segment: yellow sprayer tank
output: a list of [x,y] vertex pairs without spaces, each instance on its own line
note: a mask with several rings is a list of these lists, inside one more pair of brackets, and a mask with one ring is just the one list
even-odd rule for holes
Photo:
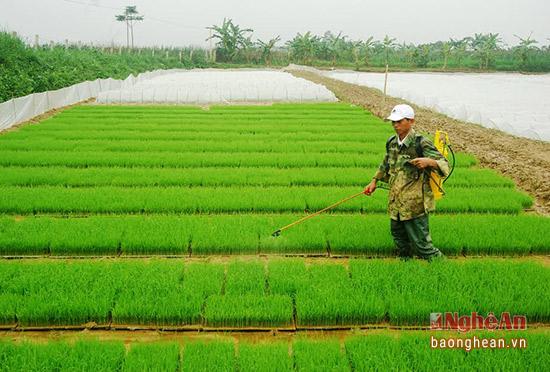
[[[449,138],[447,133],[439,130],[436,130],[434,138],[434,145],[445,158],[448,158],[448,150]],[[443,178],[436,171],[432,171],[430,175],[430,186],[433,192],[435,200],[441,199],[444,194],[442,186],[443,186]]]

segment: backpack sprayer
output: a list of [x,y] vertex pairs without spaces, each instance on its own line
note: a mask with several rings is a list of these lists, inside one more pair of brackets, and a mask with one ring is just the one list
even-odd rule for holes
[[[430,171],[429,176],[430,182],[430,186],[434,195],[435,200],[441,199],[445,194],[443,189],[443,185],[453,172],[455,167],[455,155],[453,150],[447,133],[439,130],[436,130],[434,137],[434,144],[438,151],[448,160],[449,152],[452,156],[452,166],[448,176],[443,179],[437,171]],[[309,219],[321,214],[365,193],[362,191],[358,193],[347,197],[325,208],[278,229],[271,234],[274,237],[280,236],[282,232]],[[389,189],[388,185],[384,184],[379,188],[385,189]],[[417,155],[422,156],[422,153]]]

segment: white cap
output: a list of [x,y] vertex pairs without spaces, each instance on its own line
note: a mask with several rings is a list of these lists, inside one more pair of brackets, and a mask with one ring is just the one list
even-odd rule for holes
[[414,115],[414,111],[412,107],[406,104],[398,104],[400,105],[396,105],[392,110],[391,113],[387,118],[387,120],[394,121],[399,121],[403,119],[404,118],[410,119],[414,119],[415,113]]

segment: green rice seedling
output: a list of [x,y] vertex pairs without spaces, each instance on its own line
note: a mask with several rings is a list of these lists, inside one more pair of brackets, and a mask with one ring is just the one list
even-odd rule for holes
[[[301,218],[303,214],[262,215],[252,214],[235,215],[143,216],[93,216],[81,219],[49,217],[20,217],[8,216],[0,217],[0,252],[5,255],[26,255],[47,254],[50,242],[59,242],[61,236],[64,246],[63,250],[53,249],[51,253],[66,255],[113,254],[119,244],[123,254],[173,254],[188,255],[189,238],[192,240],[192,255],[273,253],[326,255],[329,247],[332,255],[373,256],[394,255],[389,229],[389,218],[385,215],[359,215],[345,214],[323,215],[289,229],[276,238],[270,235],[273,231]],[[446,255],[515,255],[544,254],[550,251],[550,237],[543,233],[550,228],[550,219],[532,215],[459,215],[434,215],[431,219],[431,231],[434,242]],[[82,233],[88,225],[98,234]],[[117,236],[122,236],[121,241],[115,243]],[[106,247],[99,252],[95,247]],[[110,235],[104,235],[102,231],[108,231]]]
[[[0,186],[0,212],[14,214],[51,213],[107,213],[118,214],[131,213],[209,213],[242,212],[272,213],[310,211],[320,210],[346,197],[357,193],[359,187],[303,186],[286,187],[278,186],[265,187],[253,186],[231,187],[199,187],[191,188],[173,187],[169,188],[147,187],[136,187],[132,188],[116,187],[68,188],[56,186],[19,187],[15,186]],[[464,194],[464,190],[450,189],[447,197],[440,202],[437,207],[439,212],[510,213],[518,213],[532,204],[532,199],[524,193],[508,188],[481,188],[474,191],[471,196]],[[352,212],[385,212],[387,207],[387,195],[381,192],[370,197],[362,196],[339,206],[333,212],[341,211]]]
[[0,325],[14,325],[17,323],[16,312],[16,303],[19,298],[16,294],[8,293],[4,293],[0,292],[2,294],[0,297]]
[[303,259],[293,258],[295,259],[271,259],[268,263],[268,274],[269,290],[271,294],[289,294],[294,297],[298,289],[304,286],[308,282],[306,267]]
[[180,348],[178,343],[174,342],[164,342],[162,343],[132,343],[130,350],[125,358],[122,370],[123,372],[160,371],[179,371],[179,358]]
[[139,263],[131,265],[125,265],[121,267],[127,277],[126,283],[121,289],[112,313],[114,322],[120,324],[132,324],[179,325],[200,324],[201,310],[205,297],[198,291],[190,290],[184,290],[183,269],[181,262],[171,262],[153,261],[149,263]]
[[317,221],[312,221],[297,225],[283,232],[284,233],[277,237],[272,236],[273,231],[289,224],[305,216],[305,214],[300,215],[295,215],[267,216],[262,225],[260,232],[260,253],[286,253],[290,254],[295,253],[305,253],[315,255],[327,255],[327,241],[321,224]]
[[314,265],[309,268],[308,284],[298,289],[296,296],[296,315],[298,324],[302,326],[306,325],[343,324],[355,324],[376,323],[383,319],[385,312],[383,298],[372,294],[364,293],[359,294],[352,286],[348,274],[342,265]]
[[[403,263],[387,261],[374,261],[352,260],[350,264],[351,278],[359,295],[373,294],[385,299],[385,305],[391,323],[399,325],[408,324],[428,324],[428,314],[436,312],[457,312],[461,314],[470,314],[474,312],[485,314],[492,312],[499,314],[506,311],[516,314],[525,315],[534,322],[548,317],[549,309],[538,298],[549,291],[546,285],[549,274],[542,265],[532,262],[519,263],[489,260],[466,262],[435,262],[430,265],[420,262],[411,262]],[[379,281],[379,277],[385,277],[385,281]],[[521,297],[521,301],[512,299]]]
[[235,260],[228,264],[227,271],[225,289],[225,295],[238,295],[251,294],[261,296],[265,294],[266,290],[266,279],[264,262],[258,261],[247,261]]
[[[188,152],[175,153],[165,152],[120,152],[115,154],[106,152],[100,153],[89,151],[70,152],[62,151],[14,151],[1,149],[0,154],[0,166],[61,166],[82,168],[89,167],[165,167],[176,168],[199,167],[262,167],[266,166],[284,168],[317,167],[377,167],[381,161],[382,156],[374,154],[337,153],[326,154],[322,153],[301,153],[223,152],[206,153]],[[460,162],[461,166],[467,167],[475,164],[475,158],[469,161]]]
[[253,216],[225,216],[221,216],[205,216],[199,219],[196,218],[189,222],[193,224],[193,229],[191,235],[191,250],[192,254],[197,256],[215,254],[252,254],[258,251],[258,236],[253,221],[246,220]]
[[495,187],[508,187],[512,188],[515,187],[515,183],[511,180],[501,175],[496,171],[491,169],[456,167],[452,175],[445,183],[446,188],[452,187],[453,188],[457,187],[464,188]]
[[16,315],[20,324],[25,326],[64,325],[78,325],[90,322],[104,324],[108,322],[108,315],[113,303],[116,287],[110,280],[112,273],[110,264],[102,263],[91,265],[85,262],[66,263],[62,262],[50,262],[46,263],[34,262],[29,263],[25,262],[19,264],[20,268],[19,274],[13,279],[8,292],[18,296],[16,303]]
[[17,218],[1,216],[0,219],[0,254],[5,255],[38,255],[47,254],[49,250],[53,221],[50,219],[41,219],[29,217],[21,217]]
[[[186,263],[185,266],[183,279],[184,281],[184,287],[185,291],[196,292],[205,297],[212,295],[218,295],[222,293],[222,291],[225,279],[225,268],[222,264],[208,263]],[[208,281],[204,279],[208,277]]]
[[533,199],[525,193],[509,188],[482,188],[471,189],[465,188],[448,188],[446,197],[441,200],[438,204],[438,211],[455,212],[461,212],[465,213],[470,212],[503,213],[516,213],[526,208],[532,207]]
[[[87,371],[113,372],[119,371],[122,365],[125,353],[123,343],[119,342],[97,341],[78,341],[74,344],[70,344],[63,342],[51,342],[46,344],[27,342],[18,345],[10,343],[7,343],[8,352],[2,358],[2,351],[0,351],[0,359],[2,363],[0,366],[0,370],[5,371]],[[7,347],[0,344],[0,350]]]
[[437,215],[432,220],[432,237],[437,244],[449,251],[454,251],[470,255],[519,255],[545,253],[550,243],[546,241],[544,231],[548,230],[550,223],[549,219],[531,215],[512,216],[508,215]]
[[207,326],[218,327],[287,327],[292,325],[293,317],[293,311],[292,300],[290,296],[282,295],[261,295],[249,293],[242,294],[226,294],[222,296],[214,295],[207,298],[205,309],[205,320]]
[[313,340],[303,338],[294,342],[293,347],[294,364],[297,371],[351,371],[350,366],[341,348],[340,342],[335,339]]
[[281,342],[273,342],[257,343],[241,342],[238,346],[238,369],[242,372],[255,372],[259,371],[266,372],[273,372],[294,371],[292,359],[289,354],[289,347],[287,343]]
[[208,342],[186,342],[183,351],[182,372],[218,372],[235,371],[237,364],[233,342],[220,340],[216,340]]
[[193,218],[186,217],[168,219],[164,217],[156,216],[135,216],[122,218],[122,228],[123,234],[120,238],[121,251],[126,255],[145,254],[166,254],[185,255],[189,254],[189,250],[192,234],[196,230],[197,222]]
[[52,234],[49,240],[50,253],[54,255],[116,255],[118,252],[118,247],[122,239],[122,233],[125,229],[125,225],[122,220],[115,218],[109,218],[107,221],[91,217],[89,218],[65,219],[59,219],[57,228],[63,231],[71,231],[68,233]]
[[389,221],[377,216],[368,215],[364,216],[348,216],[326,215],[317,222],[323,226],[331,254],[338,255],[355,255],[390,256],[394,254],[395,247],[389,229]]
[[[185,128],[178,124],[170,125],[151,125],[149,121],[145,126],[133,121],[124,126],[115,126],[111,123],[107,123],[103,128],[97,120],[93,120],[88,127],[71,124],[70,128],[61,128],[49,127],[31,131],[22,129],[19,131],[6,134],[0,142],[9,143],[11,139],[18,140],[32,140],[37,137],[43,137],[45,141],[54,140],[74,141],[93,140],[124,141],[128,140],[153,141],[184,141],[192,139],[204,139],[209,137],[211,132],[213,137],[218,136],[222,132],[226,133],[229,138],[241,137],[241,139],[260,140],[267,140],[269,136],[289,140],[297,140],[301,138],[316,140],[323,138],[336,142],[341,138],[350,142],[350,137],[354,134],[356,138],[363,138],[366,144],[378,143],[379,152],[383,154],[385,141],[390,137],[391,133],[374,131],[369,127],[354,127],[338,125],[332,121],[324,125],[314,124],[296,125],[274,121],[270,123],[254,120],[244,124],[237,122],[227,123],[208,123],[202,122],[190,123]],[[332,133],[331,137],[326,138],[324,133]],[[21,143],[23,149],[27,148]]]
[[208,137],[199,140],[190,140],[174,141],[172,137],[170,141],[154,140],[148,141],[132,139],[112,140],[91,139],[79,140],[50,139],[42,140],[23,139],[19,140],[3,141],[2,146],[3,150],[28,151],[65,151],[69,152],[92,151],[116,153],[133,152],[168,152],[172,153],[191,152],[230,152],[237,147],[240,152],[281,153],[291,152],[346,153],[379,153],[379,149],[375,147],[370,143],[348,141],[344,142],[312,140],[308,141],[290,140],[286,138],[279,140],[271,138],[261,139],[257,138],[249,139],[238,138],[231,141],[221,139],[215,140]]
[[[133,168],[111,167],[70,168],[57,166],[49,167],[34,166],[24,167],[0,167],[0,184],[5,185],[30,186],[47,185],[80,186],[231,186],[235,185],[272,186],[355,186],[362,187],[367,179],[375,173],[375,168],[339,168],[335,167],[321,168],[310,167],[306,168],[248,167],[166,168]],[[461,169],[461,176],[448,183],[449,187],[471,188],[496,187],[513,187],[513,182],[498,175],[493,176],[491,172],[487,174],[482,172],[488,170],[468,169]],[[477,182],[473,179],[476,175],[481,175]]]
[[[365,371],[388,370],[394,371],[403,370],[407,370],[416,365],[410,364],[406,354],[400,349],[401,341],[397,337],[387,334],[374,334],[370,335],[351,337],[345,340],[345,352],[353,371]],[[425,343],[423,350],[429,348],[429,343]],[[431,355],[429,361],[434,357]],[[419,352],[417,351],[418,354],[424,355]]]
[[[505,345],[511,345],[513,337],[516,341],[521,338],[525,339],[527,348],[508,348],[508,347],[492,349],[474,349],[468,352],[462,352],[464,355],[464,365],[473,370],[477,368],[482,368],[486,370],[508,370],[512,371],[531,370],[535,371],[544,370],[550,361],[548,342],[548,335],[536,333],[530,334],[515,332],[498,333],[492,332],[476,332],[477,337],[486,339],[501,338],[505,340]],[[455,350],[445,350],[448,351],[457,351]]]

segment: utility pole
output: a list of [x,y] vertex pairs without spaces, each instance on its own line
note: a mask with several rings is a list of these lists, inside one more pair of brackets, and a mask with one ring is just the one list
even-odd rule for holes
[[[126,6],[123,14],[115,16],[116,20],[121,22],[125,22],[126,24],[127,48],[134,48],[134,39],[133,26],[136,21],[143,21],[144,17],[138,13],[136,6]],[[131,40],[131,45],[130,43]]]

